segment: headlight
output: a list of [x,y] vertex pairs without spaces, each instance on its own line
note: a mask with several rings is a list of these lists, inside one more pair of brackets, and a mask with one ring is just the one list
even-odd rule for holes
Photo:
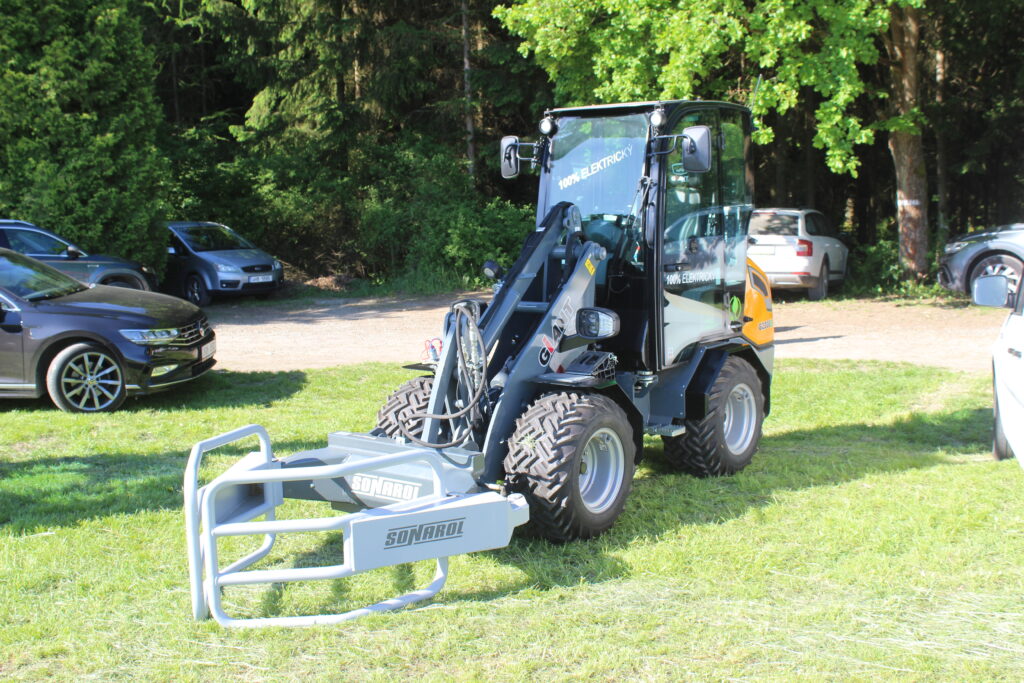
[[219,263],[215,263],[215,267],[218,272],[227,273],[237,273],[242,271],[236,266]]
[[278,260],[274,260],[272,266],[273,270],[280,270],[282,269],[282,265],[280,261]]
[[967,246],[968,246],[968,242],[952,242],[945,245],[944,249],[944,253],[948,255],[954,254],[958,252]]
[[176,328],[166,328],[162,329],[124,329],[120,330],[121,335],[130,341],[137,344],[144,345],[157,345],[169,343],[179,335],[179,330]]

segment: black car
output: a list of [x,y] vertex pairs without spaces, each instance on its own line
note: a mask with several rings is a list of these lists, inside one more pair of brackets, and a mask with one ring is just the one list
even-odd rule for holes
[[155,289],[157,283],[154,273],[148,268],[130,260],[114,256],[86,253],[83,249],[54,233],[27,222],[18,220],[0,219],[0,248],[7,248],[37,259],[86,284],[102,284],[144,290]]
[[972,233],[955,238],[945,245],[938,276],[939,282],[943,287],[971,295],[973,282],[981,276],[1001,275],[1007,278],[1011,293],[1016,292],[1024,273],[1024,222],[994,227],[982,232]]
[[42,263],[11,250],[0,248],[0,398],[35,398],[47,393],[58,407],[67,412],[100,412],[116,410],[129,394],[152,393],[198,377],[214,366],[215,336],[202,312],[196,306],[171,296],[102,285],[87,286]]

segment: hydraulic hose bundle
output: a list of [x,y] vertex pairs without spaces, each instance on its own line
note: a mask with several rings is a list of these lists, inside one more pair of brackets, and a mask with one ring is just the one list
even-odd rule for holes
[[471,437],[473,429],[482,419],[480,403],[486,392],[486,370],[487,354],[478,324],[481,313],[480,301],[464,300],[452,304],[452,322],[458,366],[456,397],[463,395],[471,396],[462,408],[448,414],[418,413],[407,415],[408,421],[431,419],[449,422],[465,418],[466,422],[460,430],[451,425],[452,440],[444,443],[431,443],[412,434],[404,422],[399,422],[398,427],[406,439],[417,445],[433,448],[447,448],[461,446]]

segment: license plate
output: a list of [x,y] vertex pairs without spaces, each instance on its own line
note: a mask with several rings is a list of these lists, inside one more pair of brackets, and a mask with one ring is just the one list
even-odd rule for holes
[[212,340],[206,344],[201,347],[200,352],[200,360],[204,361],[212,357],[216,350],[216,340]]
[[249,283],[264,283],[273,281],[273,275],[256,275],[249,277]]

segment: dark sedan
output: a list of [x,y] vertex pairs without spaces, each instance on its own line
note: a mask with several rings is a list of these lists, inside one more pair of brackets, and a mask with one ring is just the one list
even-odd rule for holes
[[86,284],[102,284],[144,290],[154,289],[156,285],[155,275],[150,269],[134,261],[114,256],[86,253],[83,249],[54,233],[27,222],[18,220],[0,219],[0,248],[8,248],[41,261]]
[[153,393],[199,377],[214,365],[215,336],[202,312],[195,306],[172,296],[101,285],[87,286],[42,263],[10,250],[0,248],[0,398],[34,398],[47,393],[58,407],[67,412],[103,412],[116,410],[128,395]]
[[1002,275],[1008,279],[1010,293],[1016,292],[1024,272],[1024,223],[999,226],[982,232],[964,235],[950,241],[945,246],[938,277],[940,284],[944,287],[970,295],[974,281],[981,276]]

